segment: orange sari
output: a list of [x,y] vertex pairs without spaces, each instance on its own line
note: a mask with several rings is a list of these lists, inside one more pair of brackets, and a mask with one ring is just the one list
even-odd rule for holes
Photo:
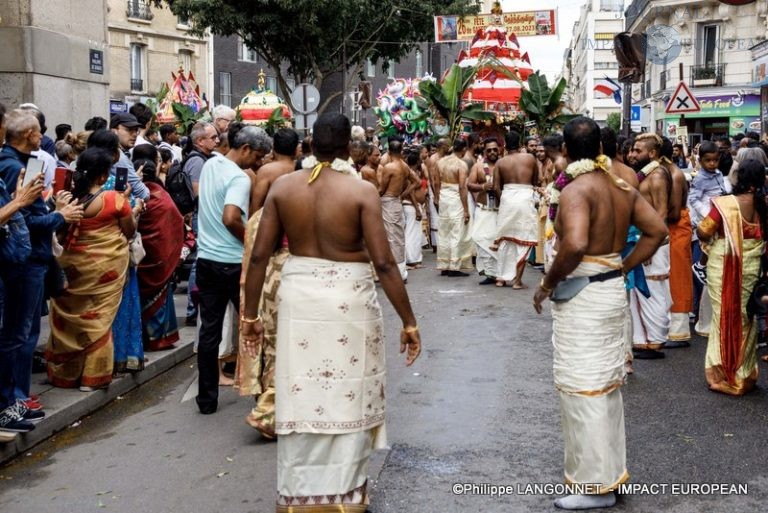
[[103,206],[97,215],[82,220],[58,261],[66,275],[69,285],[65,293],[59,297],[51,299],[50,317],[51,333],[46,350],[48,380],[57,387],[71,388],[79,386],[100,387],[108,385],[112,379],[114,360],[114,352],[111,328],[121,300],[128,267],[128,243],[119,226],[118,220],[131,214],[131,207],[119,192],[107,191],[102,194]]

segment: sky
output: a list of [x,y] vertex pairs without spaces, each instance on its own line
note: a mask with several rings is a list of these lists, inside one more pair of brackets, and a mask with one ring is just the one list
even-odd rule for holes
[[502,8],[503,12],[528,11],[532,10],[531,6],[534,2],[536,10],[543,10],[557,8],[559,21],[558,36],[546,36],[524,37],[519,39],[522,52],[528,51],[533,69],[543,71],[551,83],[562,71],[564,50],[569,46],[573,28],[579,18],[581,5],[585,3],[585,0],[536,0],[532,2],[528,0],[502,0]]

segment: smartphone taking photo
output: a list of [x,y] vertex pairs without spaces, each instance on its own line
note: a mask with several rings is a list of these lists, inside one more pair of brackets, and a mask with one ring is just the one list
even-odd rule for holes
[[32,182],[42,174],[44,165],[43,161],[39,159],[33,157],[29,159],[25,168],[26,169],[25,174],[23,181],[22,186],[25,186]]
[[54,195],[58,194],[61,191],[70,191],[72,188],[72,170],[68,168],[64,167],[57,167],[55,170],[55,180],[53,190]]
[[127,189],[128,168],[124,167],[116,167],[115,186],[115,191],[119,192],[123,192]]

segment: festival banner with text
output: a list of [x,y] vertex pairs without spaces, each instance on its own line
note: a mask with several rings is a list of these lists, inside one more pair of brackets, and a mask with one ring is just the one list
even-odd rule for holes
[[[470,16],[434,16],[436,42],[450,42],[471,41],[479,29],[483,31],[486,27],[499,25],[497,21],[498,16],[490,14]],[[518,37],[549,35],[556,35],[556,10],[543,10],[539,11],[515,12],[501,14],[501,26],[505,28],[508,34],[514,34]]]

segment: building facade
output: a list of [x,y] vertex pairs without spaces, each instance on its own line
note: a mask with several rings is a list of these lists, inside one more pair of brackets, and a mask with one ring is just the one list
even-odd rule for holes
[[[633,85],[633,99],[648,113],[644,129],[672,137],[676,137],[681,126],[688,132],[688,145],[720,136],[761,130],[759,88],[754,87],[754,66],[750,49],[764,39],[766,34],[766,1],[738,6],[704,0],[634,0],[626,10],[626,29],[630,31],[651,33],[644,83]],[[700,112],[681,114],[667,114],[665,110],[681,79],[687,84],[701,107]]]
[[[327,103],[325,111],[342,111],[342,90],[347,89],[344,101],[344,111],[354,123],[372,127],[378,122],[372,108],[356,109],[353,94],[363,88],[369,88],[373,107],[378,92],[384,89],[391,78],[410,78],[423,77],[425,73],[431,73],[437,78],[456,61],[459,51],[465,46],[459,43],[420,43],[406,56],[399,61],[377,62],[366,61],[356,75],[342,86],[342,77],[340,73],[331,74],[324,79],[319,89],[320,97],[318,107]],[[223,104],[235,108],[246,94],[257,86],[259,73],[263,71],[266,76],[266,87],[280,96],[284,96],[278,86],[277,75],[281,74],[291,89],[300,83],[299,78],[288,74],[286,67],[276,70],[267,64],[257,52],[248,48],[238,36],[221,37],[213,37],[214,94],[212,98],[215,104]],[[313,118],[308,118],[310,127]]]
[[110,88],[110,108],[114,111],[121,111],[138,101],[145,101],[156,96],[164,84],[171,81],[171,72],[175,72],[181,67],[187,72],[193,73],[200,88],[201,95],[211,95],[212,82],[210,74],[212,57],[210,39],[191,35],[185,20],[181,20],[166,7],[157,8],[147,0],[106,0],[109,7],[108,20],[109,50],[111,63],[109,76]]
[[0,0],[0,14],[2,18],[0,29],[0,43],[5,51],[0,52],[0,101],[10,109],[27,102],[35,103],[45,114],[50,135],[58,123],[68,123],[77,129],[81,129],[86,120],[95,115],[105,116],[108,108],[110,74],[112,69],[107,49],[107,9],[104,0]]
[[623,0],[590,0],[581,7],[580,19],[573,27],[571,40],[564,57],[564,76],[568,83],[568,89],[565,95],[568,103],[574,112],[585,114],[596,120],[600,126],[604,125],[609,114],[621,112],[621,104],[602,87],[595,88],[598,84],[611,85],[605,79],[618,80],[618,64],[613,47],[613,37],[622,31],[624,26]]

